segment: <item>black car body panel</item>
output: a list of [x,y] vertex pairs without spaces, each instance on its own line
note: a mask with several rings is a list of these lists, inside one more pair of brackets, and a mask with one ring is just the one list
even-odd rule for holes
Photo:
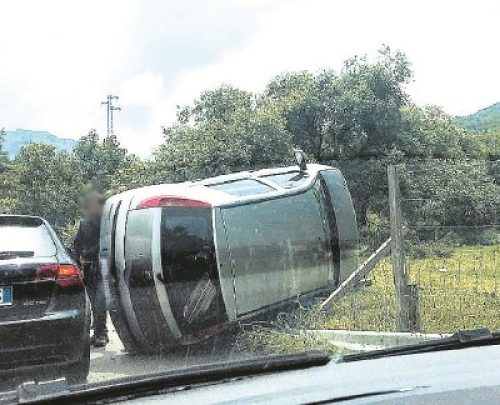
[[[49,224],[41,218],[28,216],[0,215],[0,287],[11,294],[10,301],[2,302],[0,306],[0,375],[2,379],[16,377],[26,373],[42,378],[47,375],[62,374],[65,367],[72,366],[78,368],[78,364],[87,362],[89,339],[90,309],[83,282],[74,279],[78,274],[64,284],[53,274],[53,270],[64,266],[77,272],[77,268]],[[37,247],[40,243],[45,244],[36,251]]]

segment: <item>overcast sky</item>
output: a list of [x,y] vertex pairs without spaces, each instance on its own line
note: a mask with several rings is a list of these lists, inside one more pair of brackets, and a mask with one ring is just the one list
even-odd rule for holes
[[105,109],[100,104],[108,93],[119,94],[122,111],[117,114],[115,128],[120,141],[133,152],[144,156],[162,140],[161,129],[175,119],[176,105],[189,104],[201,91],[226,83],[248,90],[260,91],[269,79],[281,72],[306,69],[314,71],[324,68],[340,69],[343,60],[356,54],[372,55],[383,43],[405,52],[413,64],[415,79],[408,89],[417,104],[437,104],[452,114],[466,114],[500,100],[500,60],[498,19],[500,15],[500,1],[387,0],[178,0],[0,0],[0,127],[47,130],[59,136],[77,138],[94,128],[105,134]]

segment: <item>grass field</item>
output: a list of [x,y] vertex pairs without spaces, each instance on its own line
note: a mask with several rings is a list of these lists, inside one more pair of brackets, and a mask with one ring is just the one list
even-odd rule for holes
[[[487,327],[493,330],[500,330],[500,244],[491,246],[470,246],[455,248],[449,258],[406,259],[409,267],[410,281],[419,285],[419,306],[421,321],[421,330],[425,332],[447,333],[460,329],[466,329],[478,327]],[[374,271],[372,275],[373,284],[358,291],[350,293],[342,299],[326,314],[318,317],[314,326],[330,329],[343,329],[396,331],[395,316],[395,297],[390,259],[386,258]]]
[[[407,259],[411,282],[419,284],[419,308],[421,320],[421,331],[431,333],[449,333],[461,329],[486,327],[493,331],[500,330],[500,244],[490,246],[464,246],[455,248],[448,258]],[[314,348],[324,348],[322,342],[317,341],[305,330],[310,329],[337,329],[383,331],[396,331],[396,315],[395,297],[390,259],[386,257],[371,274],[372,285],[360,289],[349,293],[341,299],[326,313],[319,313],[317,306],[302,310],[292,316],[284,316],[287,320],[265,325],[255,325],[250,333],[246,333],[243,342],[251,348],[267,352],[282,352],[297,351]]]

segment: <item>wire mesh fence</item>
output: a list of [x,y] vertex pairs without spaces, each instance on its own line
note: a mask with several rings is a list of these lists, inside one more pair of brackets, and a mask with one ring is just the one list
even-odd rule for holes
[[405,242],[407,253],[406,261],[410,280],[419,286],[419,309],[421,320],[421,328],[425,331],[449,332],[458,329],[485,327],[495,330],[500,329],[500,261],[500,187],[499,183],[500,163],[484,161],[447,162],[433,161],[400,166],[402,197],[401,203],[405,224]]
[[[418,292],[417,308],[419,319],[418,329],[424,332],[447,333],[460,329],[487,327],[494,331],[500,329],[500,229],[499,221],[500,207],[499,177],[500,162],[474,161],[420,161],[398,166],[401,193],[400,197],[408,283],[416,285]],[[391,259],[388,257],[378,264],[362,287],[357,284],[350,285],[348,292],[324,314],[316,319],[317,326],[321,328],[384,331],[398,331],[397,313],[398,309]],[[367,236],[377,240],[364,240],[365,245],[376,246],[387,236],[389,225],[380,213],[380,220],[383,224],[380,232]]]

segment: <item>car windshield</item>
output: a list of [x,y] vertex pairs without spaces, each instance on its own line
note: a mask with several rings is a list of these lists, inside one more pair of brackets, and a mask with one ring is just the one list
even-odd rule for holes
[[[44,391],[88,391],[121,383],[117,392],[143,378],[171,373],[180,376],[173,385],[182,384],[184,372],[217,363],[203,378],[227,379],[222,371],[246,361],[266,361],[279,355],[299,363],[293,355],[321,351],[334,360],[357,360],[374,351],[419,345],[488,338],[500,331],[500,60],[498,49],[500,1],[469,5],[350,0],[323,0],[61,1],[0,1],[0,338],[0,404],[3,390],[26,401]],[[229,378],[246,375],[241,367]]]

